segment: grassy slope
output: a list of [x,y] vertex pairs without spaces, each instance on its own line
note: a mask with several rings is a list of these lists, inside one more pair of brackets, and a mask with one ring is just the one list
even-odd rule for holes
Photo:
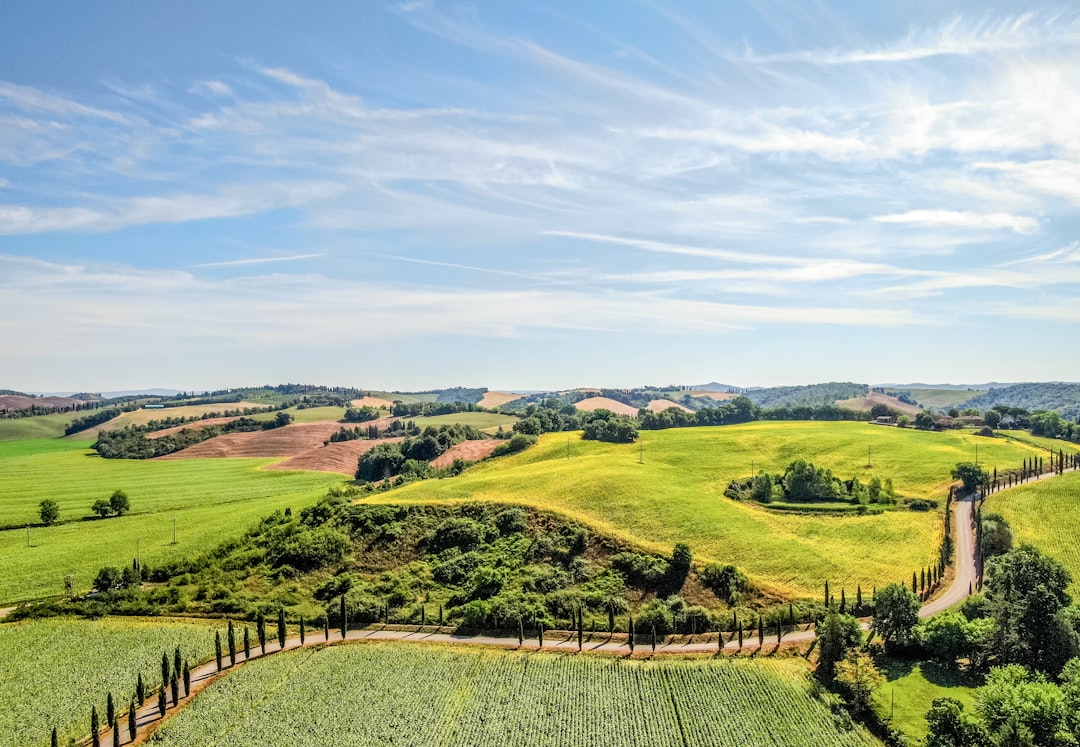
[[878,662],[879,668],[888,680],[875,694],[873,700],[874,708],[885,718],[892,716],[891,722],[894,727],[920,744],[924,743],[927,732],[925,716],[935,698],[950,697],[960,701],[968,713],[973,709],[976,684],[959,670],[947,668],[930,662],[915,662],[887,658]]
[[94,410],[83,412],[73,412],[14,419],[0,419],[0,442],[28,439],[55,438],[63,436],[65,427],[75,418],[93,414]]
[[966,390],[934,389],[889,389],[890,392],[904,392],[921,405],[928,408],[941,409],[949,409],[977,396],[985,395],[986,390],[976,390],[972,391]]
[[332,744],[367,745],[499,745],[619,747],[623,745],[739,747],[799,747],[803,745],[868,746],[877,743],[863,731],[839,729],[826,706],[809,695],[804,666],[797,660],[758,661],[719,659],[647,661],[553,653],[525,653],[413,644],[362,643],[289,653],[257,661],[227,675],[156,732],[155,743],[169,747],[213,744],[222,747],[256,744],[303,746]]
[[[268,513],[285,507],[300,508],[319,499],[330,485],[342,482],[341,476],[326,473],[265,471],[259,469],[268,459],[182,460],[168,462],[101,459],[88,450],[88,443],[64,440],[0,443],[0,514],[8,524],[37,521],[38,502],[49,497],[60,504],[62,520],[84,517],[95,499],[109,496],[115,488],[127,491],[134,513],[119,518],[75,522],[30,530],[31,548],[26,547],[26,533],[20,530],[0,531],[0,602],[32,598],[63,592],[63,575],[75,574],[78,589],[87,589],[100,566],[129,564],[136,551],[136,537],[141,537],[141,556],[149,565],[204,551],[233,532],[238,532]],[[177,517],[178,545],[171,545],[173,518]]]
[[219,622],[109,618],[95,621],[58,619],[0,625],[0,704],[0,743],[15,745],[47,745],[51,729],[56,726],[62,739],[89,734],[91,705],[95,705],[104,723],[107,693],[111,691],[126,724],[127,702],[134,693],[137,672],[141,671],[149,693],[160,680],[161,653],[168,650],[170,658],[177,645],[193,665],[214,655],[213,631],[225,627]]
[[[682,429],[642,433],[644,465],[638,464],[639,446],[583,442],[578,434],[547,434],[537,446],[518,456],[483,463],[457,478],[415,484],[368,499],[380,502],[478,500],[516,502],[559,511],[642,546],[667,553],[675,542],[689,542],[698,560],[731,561],[780,593],[816,596],[825,581],[852,590],[859,583],[864,589],[910,578],[911,572],[934,561],[940,537],[940,512],[921,513],[899,510],[875,516],[824,517],[780,514],[726,499],[722,493],[732,478],[750,473],[751,464],[778,473],[794,458],[807,458],[843,477],[892,477],[900,495],[942,498],[951,480],[950,471],[957,461],[973,458],[975,436],[958,432],[932,433],[854,423],[756,423],[740,426]],[[1034,448],[1002,440],[980,439],[980,460],[984,463],[1018,464]],[[866,468],[866,447],[870,445],[873,467]],[[568,438],[572,459],[566,459]]]
[[1058,477],[1024,485],[990,496],[986,501],[984,512],[1001,513],[1009,522],[1013,531],[1015,544],[1026,542],[1034,545],[1063,564],[1072,574],[1074,581],[1070,591],[1075,595],[1080,594],[1080,532],[1076,527],[1075,518],[1080,510],[1080,472],[1070,472]]

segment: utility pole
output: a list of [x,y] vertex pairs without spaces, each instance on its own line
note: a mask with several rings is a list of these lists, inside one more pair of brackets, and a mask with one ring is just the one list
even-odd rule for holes
[[867,468],[871,468],[871,449],[870,445],[868,445],[867,450]]
[[30,526],[28,523],[26,526],[26,531],[27,547],[29,548],[31,547],[30,536]]
[[173,545],[177,544],[177,539],[176,535],[177,527],[177,518],[174,514],[173,523],[173,534],[172,543]]

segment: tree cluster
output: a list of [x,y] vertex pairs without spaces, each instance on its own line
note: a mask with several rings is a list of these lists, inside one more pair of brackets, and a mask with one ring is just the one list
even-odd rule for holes
[[418,478],[426,476],[430,468],[428,463],[447,451],[454,445],[466,440],[478,440],[484,438],[483,434],[471,426],[454,424],[426,427],[417,437],[408,437],[400,442],[379,444],[359,457],[355,476],[357,480],[368,482],[378,481],[404,474],[411,477]]
[[93,447],[102,458],[148,459],[176,452],[225,433],[261,431],[273,429],[289,425],[293,419],[288,412],[278,411],[274,419],[266,421],[257,421],[247,417],[240,417],[227,423],[182,429],[177,432],[154,438],[147,436],[153,430],[146,426],[127,426],[121,429],[101,432]]
[[883,481],[876,476],[864,485],[857,476],[845,481],[834,476],[830,470],[800,459],[790,463],[782,475],[770,475],[763,471],[750,478],[737,478],[731,481],[725,492],[726,496],[735,500],[751,500],[761,503],[776,501],[792,503],[811,503],[844,502],[855,504],[890,504],[896,502],[896,495],[890,477]]

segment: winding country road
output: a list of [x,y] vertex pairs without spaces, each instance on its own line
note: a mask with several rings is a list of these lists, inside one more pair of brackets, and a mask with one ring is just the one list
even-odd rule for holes
[[[519,645],[517,638],[457,635],[432,627],[350,629],[343,640],[339,632],[331,631],[328,641],[321,630],[305,636],[304,647],[355,641],[393,641],[493,646],[508,649],[539,650],[538,638],[527,638]],[[963,601],[976,586],[977,575],[974,534],[972,520],[973,496],[953,500],[954,534],[956,545],[953,581],[945,591],[927,602],[919,611],[920,618],[930,617]],[[120,715],[121,744],[141,744],[163,723],[155,694],[137,710],[137,728],[135,740],[129,738],[126,710]],[[656,647],[656,654],[717,653],[722,635],[705,640],[695,636],[666,639]],[[631,654],[625,635],[590,633],[580,648],[583,653],[602,653],[626,656]],[[191,670],[191,692],[182,694],[180,705],[186,705],[190,698],[230,669],[227,654],[223,660],[227,665],[219,673],[215,660]],[[550,631],[545,636],[543,650],[578,651],[576,632]],[[756,633],[745,634],[742,647],[752,654],[781,646],[774,629],[766,633],[763,645],[759,645]],[[795,629],[782,635],[782,644],[795,644],[813,640],[817,635],[813,629]],[[724,651],[738,651],[740,647],[736,634],[731,634],[722,646]],[[653,654],[650,642],[642,643],[640,635],[634,653],[646,656]],[[105,747],[114,744],[112,730],[106,730],[100,733],[100,744]],[[296,636],[285,640],[284,651],[301,648],[300,638]],[[248,660],[238,653],[236,666],[263,656],[256,646]],[[277,643],[267,641],[266,656],[283,650]],[[1030,477],[1025,483],[1053,478],[1057,473]],[[170,695],[166,718],[177,712]],[[79,743],[87,746],[91,741],[89,735]]]

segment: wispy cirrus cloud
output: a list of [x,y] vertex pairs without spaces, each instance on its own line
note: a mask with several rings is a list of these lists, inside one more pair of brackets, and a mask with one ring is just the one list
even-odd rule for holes
[[964,211],[933,209],[919,209],[896,214],[878,215],[871,218],[874,222],[934,227],[967,228],[986,230],[1008,230],[1025,235],[1036,233],[1039,228],[1039,222],[1033,218],[1002,213],[982,214]]

